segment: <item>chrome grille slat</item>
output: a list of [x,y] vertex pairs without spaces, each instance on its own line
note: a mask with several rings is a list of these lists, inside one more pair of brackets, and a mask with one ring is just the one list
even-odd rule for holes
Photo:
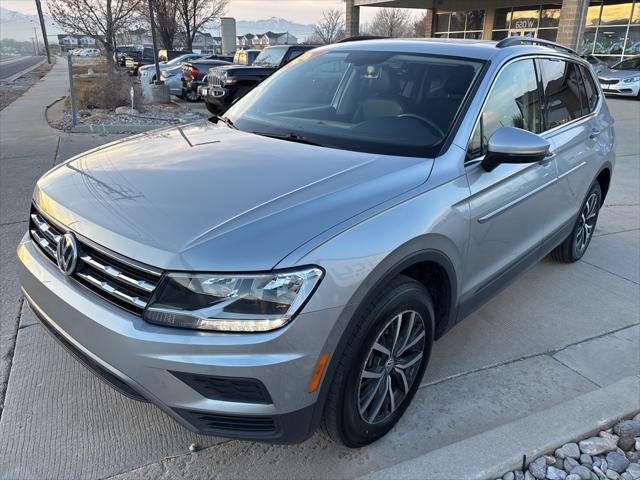
[[55,244],[59,242],[60,238],[60,234],[56,231],[37,214],[31,214],[31,217],[35,225],[39,231]]
[[[146,306],[163,273],[152,267],[143,265],[81,238],[77,238],[79,254],[77,267],[70,277],[99,296],[133,313],[140,315]],[[29,232],[34,243],[50,261],[56,264],[56,253],[57,245],[61,238],[65,234],[65,230],[48,220],[33,207],[30,216]]]
[[36,241],[41,248],[49,255],[54,259],[56,255],[56,250],[52,243],[48,239],[43,236],[41,236],[39,232],[35,229],[31,229],[30,232],[32,236]]
[[90,274],[78,271],[76,275],[106,292],[139,308],[143,309],[147,306],[147,301],[142,299],[139,297],[130,295],[126,293],[109,283],[99,279]]
[[126,274],[116,267],[102,263],[87,253],[83,253],[80,258],[83,262],[109,276],[120,280],[124,283],[130,286],[141,289],[149,293],[153,292],[155,285],[148,282],[142,279],[138,279]]

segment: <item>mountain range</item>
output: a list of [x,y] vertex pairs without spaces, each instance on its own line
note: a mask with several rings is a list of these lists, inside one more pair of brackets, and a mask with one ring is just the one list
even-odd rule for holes
[[[24,14],[0,7],[0,38],[11,38],[22,41],[30,41],[34,36],[34,25],[36,28],[39,40],[41,41],[40,25],[37,15]],[[242,35],[248,33],[263,33],[267,31],[280,32],[288,32],[297,37],[299,41],[303,41],[313,33],[313,25],[307,25],[294,22],[278,17],[272,17],[268,19],[251,21],[241,20],[236,22],[237,35]],[[56,43],[56,40],[50,37],[64,32],[49,16],[45,15],[45,21],[48,35],[52,43]],[[219,30],[217,26],[212,26],[208,31],[214,35],[219,35]]]
[[[42,36],[40,30],[40,23],[37,15],[28,15],[13,11],[0,7],[0,38],[11,38],[21,41],[30,41],[34,36],[34,27],[35,25],[39,41],[42,42]],[[65,32],[59,28],[51,18],[45,15],[45,23],[48,36],[54,36]],[[52,43],[57,43],[57,39],[49,38]]]

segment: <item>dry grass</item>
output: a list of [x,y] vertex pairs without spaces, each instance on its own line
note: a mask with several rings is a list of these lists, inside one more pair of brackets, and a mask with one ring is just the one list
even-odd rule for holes
[[[84,77],[74,77],[74,89],[76,96],[76,104],[78,109],[89,109],[93,108],[114,109],[119,106],[130,104],[130,89],[133,84],[131,77],[121,72],[117,72],[110,76]],[[137,86],[135,95],[136,99],[140,98],[140,93]],[[66,106],[70,106],[70,100],[66,99]]]

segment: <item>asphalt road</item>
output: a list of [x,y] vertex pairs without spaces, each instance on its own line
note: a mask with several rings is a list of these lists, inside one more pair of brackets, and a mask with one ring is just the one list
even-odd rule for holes
[[0,57],[0,81],[4,80],[38,63],[42,60],[42,56],[16,56],[12,57]]

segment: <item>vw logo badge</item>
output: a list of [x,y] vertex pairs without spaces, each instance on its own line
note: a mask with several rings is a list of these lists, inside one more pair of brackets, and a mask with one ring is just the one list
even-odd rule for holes
[[61,236],[56,249],[56,262],[59,269],[67,276],[71,275],[75,269],[78,257],[78,250],[76,240],[72,233],[67,233]]

